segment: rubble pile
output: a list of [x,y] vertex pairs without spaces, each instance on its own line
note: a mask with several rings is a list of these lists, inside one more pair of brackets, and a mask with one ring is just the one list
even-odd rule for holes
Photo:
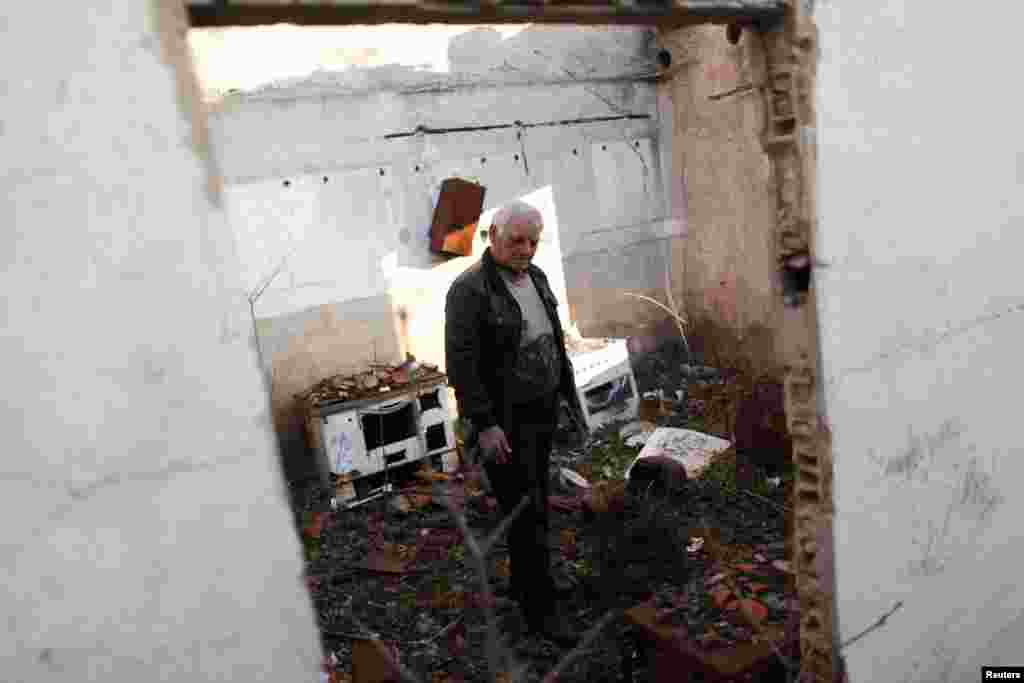
[[[756,464],[759,449],[779,450],[762,435],[778,431],[777,397],[771,388],[758,390],[753,407],[739,408],[752,383],[711,368],[678,364],[680,384],[666,387],[689,394],[689,400],[660,401],[647,420],[611,423],[592,432],[584,445],[557,447],[551,455],[550,548],[558,582],[576,587],[562,605],[570,626],[584,632],[610,611],[620,614],[557,679],[602,681],[625,680],[677,681],[703,675],[703,680],[790,680],[799,667],[798,628],[800,611],[789,556],[791,549],[788,503],[792,496],[792,472],[769,478],[761,469],[751,481],[739,483],[741,449]],[[516,660],[529,664],[523,681],[542,681],[565,653],[539,637],[525,637],[515,604],[501,597],[508,580],[508,548],[500,541],[488,556],[492,591],[483,592],[464,529],[483,539],[501,524],[501,509],[484,484],[479,466],[460,465],[454,472],[436,472],[422,466],[388,496],[351,510],[308,517],[304,537],[307,553],[307,582],[320,619],[328,682],[371,682],[359,661],[362,642],[371,637],[394,648],[394,656],[420,680],[446,682],[489,680],[484,606],[493,607]],[[310,401],[356,400],[421,379],[423,369],[407,378],[400,365],[321,382],[305,396]],[[732,434],[738,411],[742,427]]]
[[398,365],[378,364],[371,364],[369,370],[357,374],[337,375],[324,379],[305,391],[295,396],[300,403],[308,407],[314,407],[326,404],[374,398],[383,393],[408,388],[411,384],[445,378],[436,365],[417,363],[413,360]]

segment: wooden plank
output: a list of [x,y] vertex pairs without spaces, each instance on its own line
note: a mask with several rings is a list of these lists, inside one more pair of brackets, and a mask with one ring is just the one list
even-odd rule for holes
[[497,24],[512,23],[657,25],[672,28],[707,23],[726,23],[738,20],[746,21],[773,22],[782,17],[786,7],[783,0],[651,0],[644,2],[591,2],[575,0],[569,3],[509,2],[474,3],[403,0],[382,1],[364,0],[325,0],[297,3],[292,0],[223,0],[219,2],[192,0],[188,5],[189,20],[192,27],[251,26],[284,23],[311,26],[400,23]]

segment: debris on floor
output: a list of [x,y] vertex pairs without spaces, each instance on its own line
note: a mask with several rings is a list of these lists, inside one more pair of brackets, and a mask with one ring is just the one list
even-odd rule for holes
[[630,473],[637,463],[645,458],[662,457],[678,462],[684,467],[687,475],[691,478],[699,476],[713,456],[729,448],[731,442],[701,432],[685,429],[661,427],[655,430],[647,440],[634,462],[626,472],[626,478],[630,478]]
[[[658,415],[646,422],[633,418],[608,422],[593,431],[584,447],[558,447],[552,452],[549,544],[556,575],[572,589],[561,603],[570,626],[584,632],[612,609],[621,614],[598,635],[587,652],[560,671],[558,681],[685,681],[687,672],[705,675],[707,680],[784,680],[785,666],[799,666],[799,612],[784,509],[793,491],[792,472],[784,467],[769,476],[751,456],[757,496],[735,495],[738,458],[724,428],[711,429],[725,405],[734,405],[740,392],[713,369],[694,366],[684,372],[682,397],[700,396],[698,403],[659,400]],[[450,473],[419,466],[393,481],[394,489],[358,508],[299,515],[307,565],[306,580],[320,623],[325,659],[323,673],[329,683],[399,680],[378,645],[386,642],[399,662],[419,680],[443,683],[495,679],[489,672],[485,607],[494,611],[510,657],[527,665],[522,681],[542,682],[565,652],[541,637],[528,636],[514,603],[506,598],[509,567],[508,543],[500,538],[488,556],[491,590],[483,591],[467,539],[447,506],[461,511],[467,530],[480,540],[493,532],[503,520],[496,499],[486,491],[479,467],[456,462]],[[352,483],[335,476],[336,491]]]
[[302,393],[297,394],[295,398],[304,404],[313,405],[370,398],[375,398],[380,394],[407,385],[412,381],[427,378],[443,378],[436,365],[417,362],[414,357],[410,357],[407,361],[401,364],[370,364],[369,369],[361,373],[336,375],[322,380]]

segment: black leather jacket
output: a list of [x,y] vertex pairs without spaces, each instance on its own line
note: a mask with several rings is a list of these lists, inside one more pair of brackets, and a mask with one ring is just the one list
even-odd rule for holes
[[[510,374],[519,353],[523,321],[520,308],[501,276],[489,247],[479,261],[460,275],[449,289],[446,300],[445,326],[446,373],[455,392],[461,416],[469,419],[477,432],[497,424],[503,406],[516,403],[516,397],[508,395],[504,378]],[[558,347],[562,353],[562,373],[559,392],[567,401],[577,426],[585,430],[571,362],[565,350],[565,341],[557,310],[558,303],[542,270],[531,263],[529,272],[551,319]]]

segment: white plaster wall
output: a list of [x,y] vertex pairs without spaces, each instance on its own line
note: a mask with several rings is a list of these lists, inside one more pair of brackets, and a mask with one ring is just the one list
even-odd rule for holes
[[[422,290],[425,281],[443,306],[442,280],[469,264],[460,259],[444,267],[428,251],[430,225],[441,181],[452,175],[472,179],[486,186],[485,211],[516,198],[547,191],[551,215],[547,233],[558,238],[560,254],[548,267],[568,323],[571,298],[624,300],[623,291],[645,292],[662,288],[669,240],[682,238],[683,222],[673,218],[664,188],[658,103],[653,86],[638,82],[592,83],[521,83],[516,79],[479,88],[457,84],[441,91],[409,91],[411,75],[397,83],[384,79],[354,95],[341,87],[329,97],[310,97],[308,82],[225,99],[212,114],[214,136],[227,180],[227,210],[235,232],[247,289],[252,293],[271,281],[255,305],[261,321],[312,309],[315,305],[365,299],[398,290]],[[501,126],[517,121],[529,126],[398,137],[423,125],[438,128]],[[560,120],[644,114],[647,119],[562,124]],[[582,59],[595,61],[615,42],[595,32],[599,40]],[[556,54],[563,61],[582,48],[578,38]],[[406,310],[423,318],[428,307],[419,296],[418,312],[406,298]],[[359,78],[346,71],[346,80],[363,82],[376,71]],[[633,60],[640,60],[640,48],[629,43]],[[443,357],[417,357],[443,365]]]
[[[309,599],[301,581],[300,549],[287,510],[269,422],[268,401],[251,346],[252,330],[229,228],[207,189],[207,167],[196,153],[188,110],[180,107],[176,73],[165,57],[157,27],[180,40],[185,28],[158,21],[157,2],[112,1],[61,5],[58,22],[51,6],[27,3],[6,6],[1,22],[0,151],[5,198],[0,221],[0,287],[3,291],[0,369],[6,390],[0,410],[5,452],[0,468],[0,513],[4,521],[0,553],[0,612],[7,625],[0,646],[0,678],[6,681],[313,681],[320,658]],[[40,37],[52,47],[37,59]]]
[[[1024,540],[1020,532],[1024,498],[1016,494],[1024,475],[1024,443],[1019,430],[1020,352],[1024,335],[1024,298],[1019,261],[1024,250],[1024,144],[1020,130],[1021,95],[1007,66],[1018,62],[1017,38],[1024,8],[1011,3],[994,3],[982,14],[964,14],[962,6],[917,0],[820,3],[816,13],[823,52],[819,72],[820,258],[829,265],[817,271],[829,418],[834,437],[837,517],[836,529],[839,620],[843,639],[855,635],[900,601],[904,604],[882,628],[844,650],[852,681],[973,681],[983,665],[1022,665],[1024,636]],[[964,30],[971,18],[983,22]]]

